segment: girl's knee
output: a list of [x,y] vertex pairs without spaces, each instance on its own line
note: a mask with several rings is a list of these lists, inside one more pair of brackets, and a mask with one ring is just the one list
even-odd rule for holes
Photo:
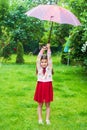
[[42,107],[43,105],[43,103],[38,103],[38,107]]
[[46,108],[47,107],[50,107],[50,103],[45,103]]

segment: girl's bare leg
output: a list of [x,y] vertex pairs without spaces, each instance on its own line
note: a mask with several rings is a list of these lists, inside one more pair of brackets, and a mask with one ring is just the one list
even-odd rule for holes
[[41,121],[42,121],[42,109],[43,103],[39,103],[38,106],[38,120]]
[[46,120],[49,120],[50,114],[50,101],[49,103],[45,103],[46,107]]

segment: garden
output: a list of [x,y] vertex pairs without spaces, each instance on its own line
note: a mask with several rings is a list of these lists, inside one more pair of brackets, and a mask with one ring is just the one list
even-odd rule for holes
[[[57,1],[59,0],[36,0],[38,1],[30,0],[0,0],[0,130],[86,130],[87,128],[87,87],[87,28],[87,2],[84,0],[72,0],[68,1],[63,0]],[[59,24],[54,22],[53,25],[52,32],[50,40],[50,44],[52,53],[53,69],[54,69],[53,80],[54,99],[51,105],[51,111],[50,116],[51,124],[46,126],[45,119],[45,115],[46,111],[45,104],[43,107],[43,111],[42,113],[43,117],[44,125],[39,125],[38,122],[37,107],[37,103],[33,99],[37,80],[36,71],[36,61],[39,51],[42,46],[47,44],[50,27],[51,25],[49,21],[43,21],[33,17],[28,17],[25,13],[31,9],[41,4],[48,4],[46,3],[52,4],[56,4],[65,8],[69,10],[76,15],[82,25],[78,26],[74,26],[69,24]]]

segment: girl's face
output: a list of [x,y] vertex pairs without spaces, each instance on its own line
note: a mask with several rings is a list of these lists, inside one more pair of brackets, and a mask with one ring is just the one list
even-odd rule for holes
[[46,68],[48,64],[48,63],[47,59],[42,59],[40,64],[42,68]]

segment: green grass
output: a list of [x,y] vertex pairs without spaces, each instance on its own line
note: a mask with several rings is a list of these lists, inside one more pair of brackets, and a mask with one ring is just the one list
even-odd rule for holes
[[[42,125],[38,125],[37,114],[37,103],[33,101],[33,98],[37,79],[35,73],[35,67],[36,57],[34,56],[27,56],[26,54],[25,59],[26,64],[19,65],[15,64],[15,56],[12,56],[12,59],[6,63],[2,63],[0,67],[0,130],[87,130],[87,77],[80,66],[69,66],[61,65],[60,62],[60,58],[57,56],[53,56],[54,75],[53,76],[54,96],[54,100],[51,104],[51,116],[50,114],[51,125],[49,126],[45,125],[47,124]],[[45,106],[43,106],[43,119],[45,123],[45,107]]]

